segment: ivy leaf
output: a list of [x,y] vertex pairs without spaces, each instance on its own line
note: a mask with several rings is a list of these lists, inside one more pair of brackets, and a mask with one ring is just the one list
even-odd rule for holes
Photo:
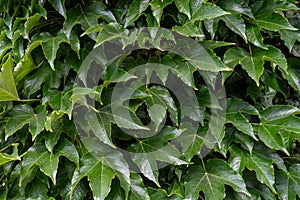
[[247,25],[246,28],[246,34],[247,38],[250,42],[258,47],[262,48],[266,50],[267,50],[267,47],[264,45],[263,40],[263,36],[261,35],[259,27],[254,25]]
[[191,19],[190,4],[189,4],[190,2],[188,0],[186,1],[175,0],[175,4],[179,11],[180,12],[181,12],[188,16],[189,19]]
[[264,61],[269,61],[279,66],[279,68],[280,68],[285,71],[287,68],[287,64],[285,56],[282,54],[280,50],[270,45],[267,46],[268,50],[266,50],[259,48],[250,49],[250,52],[248,52],[244,49],[239,47],[234,47],[230,49],[225,53],[224,58],[225,63],[231,67],[235,67],[237,64],[241,64],[242,68],[247,71],[247,72],[252,79],[256,82],[257,86],[259,86],[259,79],[262,74],[264,69],[263,64],[264,66]]
[[[193,10],[192,11],[192,15],[191,19],[194,21],[207,19],[211,19],[219,17],[224,15],[229,14],[229,13],[223,10],[219,7],[213,4],[209,3],[203,3],[199,6],[195,8],[197,9]],[[192,4],[191,7],[193,8]]]
[[79,182],[82,178],[87,177],[91,187],[93,194],[94,199],[100,200],[105,198],[109,194],[110,188],[111,183],[113,178],[117,175],[120,181],[122,186],[127,194],[128,194],[130,186],[130,177],[129,168],[121,153],[115,150],[110,149],[109,147],[104,144],[99,146],[99,142],[98,142],[90,138],[88,139],[84,139],[84,144],[88,146],[88,149],[92,150],[92,154],[87,154],[83,156],[80,160],[81,165],[80,170],[76,170],[73,175],[72,181],[71,199],[75,188]]
[[57,12],[63,16],[64,16],[65,20],[67,17],[65,5],[65,0],[49,0],[49,1],[56,10]]
[[29,38],[29,34],[33,27],[36,27],[34,26],[38,25],[39,22],[41,17],[42,17],[42,15],[38,13],[37,13],[32,16],[28,17],[28,18],[25,23],[24,25],[25,37],[27,39]]
[[150,3],[152,12],[153,12],[153,16],[154,16],[158,25],[160,25],[161,17],[163,13],[163,9],[168,5],[172,3],[172,1],[168,1],[154,0],[154,1]]
[[80,45],[79,46],[79,41],[77,37],[71,34],[70,35],[68,39],[62,30],[56,35],[58,36],[52,36],[50,33],[44,32],[38,35],[35,35],[32,39],[33,41],[37,41],[41,40],[42,41],[41,43],[43,50],[44,53],[52,69],[55,70],[54,63],[58,49],[59,49],[59,45],[64,42],[70,44],[73,50],[79,55]]
[[[199,193],[201,191],[203,191],[205,195],[205,199],[212,200],[219,199],[223,199],[225,196],[225,190],[224,185],[228,185],[232,187],[235,191],[244,193],[250,196],[249,192],[247,191],[246,186],[241,176],[232,169],[227,162],[219,159],[211,159],[205,162],[205,168],[199,165],[195,165],[190,168],[187,172],[187,177],[184,184],[186,189],[186,198],[195,200],[198,199]],[[197,174],[197,176],[194,175]]]
[[48,152],[44,144],[42,143],[37,143],[29,149],[26,153],[22,161],[22,165],[21,168],[19,185],[21,186],[26,177],[35,166],[37,165],[43,173],[49,177],[50,177],[54,184],[56,184],[56,177],[59,159],[59,155],[54,155]]
[[220,1],[219,4],[221,8],[229,12],[237,14],[238,13],[240,13],[246,15],[251,18],[255,18],[254,17],[250,8],[249,7],[249,1],[247,0],[242,1],[236,0],[222,0],[224,1]]
[[229,27],[231,30],[239,35],[247,42],[247,37],[245,31],[245,26],[244,21],[241,17],[241,14],[231,14],[229,15],[225,15],[220,18],[222,20],[226,23],[227,27]]
[[148,7],[150,3],[149,0],[136,0],[138,1],[134,1],[131,3],[126,15],[125,27],[129,26],[130,24],[139,18]]
[[19,145],[15,144],[13,146],[13,153],[11,154],[4,153],[0,153],[0,164],[1,166],[9,162],[17,160],[21,160],[21,159],[18,155],[18,151],[17,146]]
[[0,75],[0,101],[7,101],[16,100],[20,100],[18,94],[15,83],[13,75],[13,66],[14,68],[13,60],[11,56],[9,56],[4,64],[2,65]]
[[150,200],[150,198],[146,189],[144,185],[143,180],[139,174],[135,173],[132,172],[130,175],[131,185],[131,189],[129,194],[129,198],[127,199],[134,200],[138,200],[142,199],[146,200]]
[[[100,18],[108,22],[116,22],[116,20],[112,12],[108,10],[107,9],[105,5],[101,2],[97,1],[92,1],[85,6],[84,5],[84,10],[82,10],[78,7],[73,8],[68,11],[67,14],[67,18],[65,22],[64,21],[63,30],[65,31],[67,38],[70,38],[71,33],[72,29],[75,25],[79,24],[81,25],[83,30],[86,30],[91,27],[98,24],[98,18]],[[95,38],[96,37],[92,36],[94,40]]]
[[46,118],[46,107],[43,105],[38,106],[35,113],[29,105],[25,104],[24,105],[20,105],[13,108],[14,109],[7,114],[10,116],[5,128],[5,134],[6,132],[5,138],[6,140],[17,131],[23,127],[24,125],[29,124],[29,132],[30,132],[32,136],[32,140],[33,140],[44,130],[44,126]]
[[275,8],[278,10],[281,8],[276,8],[276,4],[273,0],[270,0],[266,1],[259,1],[254,4],[253,3],[252,9],[255,19],[255,20],[260,27],[272,31],[278,31],[282,29],[293,30],[297,30],[297,29],[290,25],[290,24],[286,18],[281,14],[276,12],[274,12]]
[[280,30],[279,33],[280,33],[280,37],[284,42],[285,44],[288,48],[290,52],[291,52],[294,45],[296,41],[300,41],[300,32],[298,31],[284,30]]
[[60,156],[65,156],[67,158],[71,161],[74,162],[79,168],[79,155],[74,144],[65,138],[62,138],[64,139],[60,140],[56,148],[57,153],[54,154]]
[[[276,189],[274,187],[275,180],[273,163],[272,157],[275,157],[271,154],[275,154],[274,152],[270,152],[267,148],[261,145],[257,146],[254,146],[254,148],[251,154],[249,154],[240,148],[236,145],[232,145],[230,148],[230,156],[231,154],[230,160],[231,166],[241,174],[245,170],[243,169],[248,168],[249,170],[253,170],[256,172],[256,176],[258,180],[262,183],[266,184],[272,191],[272,192],[276,193]],[[284,162],[281,159],[282,163]]]
[[[269,147],[274,149],[281,150],[287,154],[288,156],[289,154],[284,144],[282,135],[282,130],[288,131],[289,132],[293,132],[296,134],[300,134],[300,118],[296,117],[297,116],[292,115],[295,110],[290,108],[291,107],[285,107],[271,106],[273,107],[269,107],[261,113],[261,114],[264,119],[262,119],[260,123],[256,128],[258,132],[259,138]],[[282,115],[278,115],[280,112]]]
[[148,179],[154,181],[159,187],[160,185],[158,179],[158,170],[157,161],[161,161],[177,165],[187,164],[187,162],[180,159],[180,153],[176,147],[175,147],[166,140],[161,137],[157,136],[156,137],[147,139],[141,140],[137,143],[131,145],[129,149],[132,159],[137,165],[141,171]]
[[280,200],[290,200],[297,199],[297,196],[300,197],[300,175],[299,177],[300,171],[300,165],[298,164],[293,164],[289,167],[289,171],[287,172],[282,171],[278,171],[276,175],[276,185],[278,189],[279,193],[279,195],[278,195]]
[[298,59],[294,58],[289,58],[288,61],[288,67],[287,71],[281,70],[282,75],[288,82],[296,91],[300,91],[300,85],[299,72],[300,74],[299,68],[299,64]]
[[231,98],[227,100],[227,101],[226,122],[229,123],[233,124],[237,129],[248,135],[252,137],[253,139],[258,140],[255,135],[253,131],[252,125],[250,124],[248,119],[243,115],[242,116],[242,112],[245,113],[253,115],[259,115],[259,112],[252,106],[248,103],[239,99],[233,98]]

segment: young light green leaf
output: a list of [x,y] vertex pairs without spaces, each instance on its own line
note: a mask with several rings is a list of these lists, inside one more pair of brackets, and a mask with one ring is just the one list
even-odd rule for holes
[[[199,191],[203,191],[205,195],[205,199],[209,200],[222,199],[225,197],[225,190],[224,186],[227,185],[231,186],[235,191],[244,193],[250,196],[249,192],[247,191],[246,186],[241,176],[230,167],[228,163],[222,160],[218,159],[211,159],[205,162],[205,168],[199,165],[195,165],[190,168],[187,172],[187,177],[185,180],[185,198],[195,200],[197,200],[199,195]],[[197,174],[197,176],[194,175]]]
[[14,68],[13,60],[11,56],[9,56],[4,64],[2,65],[0,73],[0,101],[7,101],[16,100],[20,100],[18,94],[16,87],[15,82],[13,75],[13,66]]
[[18,154],[17,144],[16,143],[13,147],[13,153],[11,154],[4,153],[0,153],[0,166],[1,166],[9,162],[17,160],[21,160],[21,159]]

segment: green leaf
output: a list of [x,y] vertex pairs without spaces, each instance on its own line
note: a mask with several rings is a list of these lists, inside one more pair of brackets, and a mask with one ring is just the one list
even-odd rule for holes
[[297,39],[298,42],[300,39],[300,32],[298,31],[285,30],[281,30],[279,32],[280,34],[280,38],[283,40],[285,44],[288,48],[290,52],[291,52],[294,45]]
[[133,173],[130,174],[131,186],[130,184],[131,188],[129,195],[129,199],[132,200],[138,200],[142,199],[146,200],[150,200],[150,198],[146,189],[144,185],[143,180],[139,174],[131,172]]
[[131,3],[126,15],[126,19],[125,26],[126,27],[128,26],[139,18],[148,7],[150,3],[149,0],[136,0]]
[[[112,12],[108,10],[107,9],[105,5],[101,2],[97,1],[90,1],[85,7],[84,5],[84,10],[81,10],[79,6],[78,7],[74,7],[67,12],[67,18],[65,22],[64,21],[63,30],[65,31],[67,38],[70,38],[71,32],[74,26],[78,24],[80,24],[83,30],[86,30],[92,26],[97,25],[98,23],[98,19],[100,18],[106,21],[107,22],[116,22],[116,20]],[[95,39],[95,36],[90,36],[94,39]]]
[[25,53],[25,54],[22,60],[16,66],[14,70],[14,72],[15,82],[18,83],[27,75],[33,70],[37,68],[37,67],[30,53]]
[[128,165],[124,159],[122,154],[116,150],[112,150],[100,142],[95,141],[90,139],[84,141],[84,145],[88,145],[90,150],[95,149],[91,154],[87,154],[83,156],[80,160],[81,164],[80,171],[76,170],[73,175],[72,182],[71,199],[75,188],[79,182],[82,178],[87,177],[92,191],[94,199],[98,200],[103,199],[107,196],[109,192],[112,179],[117,175],[120,181],[122,186],[128,195],[130,184],[130,175]]
[[51,178],[52,182],[56,185],[56,177],[58,165],[59,160],[58,155],[54,155],[48,152],[44,144],[40,143],[37,143],[29,149],[26,153],[22,161],[22,165],[21,168],[19,185],[21,186],[26,177],[35,166],[39,166],[40,170],[46,175]]
[[211,19],[219,17],[224,15],[229,14],[229,13],[223,10],[219,7],[213,4],[209,3],[202,3],[201,5],[195,8],[195,10],[193,10],[191,19],[194,21],[207,19]]
[[172,3],[172,0],[170,1],[165,1],[157,0],[152,1],[154,2],[150,2],[152,13],[153,11],[153,16],[154,16],[158,25],[160,25],[161,19],[161,17],[163,13],[163,9],[168,5]]
[[178,165],[187,164],[187,162],[180,159],[180,153],[177,148],[161,137],[157,136],[156,137],[147,139],[141,140],[137,143],[131,145],[129,149],[132,159],[137,165],[143,174],[150,180],[156,183],[156,185],[160,186],[158,179],[158,170],[157,161],[161,161],[173,164],[174,165]]
[[288,68],[285,72],[285,70],[281,70],[282,75],[295,90],[299,93],[300,89],[299,69],[299,64],[298,59],[294,58],[289,58],[288,61]]
[[298,164],[292,164],[289,168],[289,172],[279,171],[276,174],[276,185],[278,189],[279,193],[279,195],[278,195],[280,200],[293,200],[298,198],[296,197],[300,197],[300,175],[299,177],[300,171],[300,165]]
[[247,0],[239,1],[241,0],[225,0],[218,2],[221,8],[229,12],[237,14],[237,13],[246,15],[251,18],[255,18],[254,17],[250,8],[249,7],[249,1]]
[[190,8],[189,0],[184,1],[176,0],[175,0],[175,4],[179,11],[180,12],[181,12],[188,16],[189,19],[191,19],[191,15]]
[[267,48],[264,44],[263,41],[263,37],[260,32],[259,27],[254,25],[247,25],[246,28],[246,34],[247,38],[250,42],[258,47],[262,48],[267,50]]
[[[274,12],[278,4],[273,0],[270,0],[266,1],[259,1],[254,4],[253,3],[252,9],[255,19],[255,20],[260,27],[271,31],[278,31],[283,29],[292,30],[297,30],[297,29],[290,25],[290,24],[286,18],[281,14],[277,12]],[[277,10],[281,9],[282,8],[277,8]]]
[[24,105],[20,105],[13,108],[14,109],[7,114],[10,116],[9,118],[5,128],[5,134],[6,132],[5,138],[6,140],[17,131],[23,127],[24,125],[29,124],[29,132],[30,132],[32,136],[32,140],[33,140],[44,130],[44,126],[46,118],[46,107],[43,105],[38,106],[35,113],[29,105],[25,104]]
[[66,10],[65,5],[65,0],[49,0],[49,1],[56,10],[56,11],[66,18],[67,18]]
[[[241,176],[237,173],[229,166],[227,162],[219,159],[211,159],[205,162],[205,168],[199,165],[195,165],[190,168],[187,172],[187,177],[185,181],[185,188],[186,198],[195,200],[198,199],[199,193],[201,191],[203,191],[205,195],[205,199],[209,200],[222,199],[225,197],[225,190],[224,186],[227,185],[231,186],[235,191],[244,193],[250,196],[246,188],[246,186]],[[197,176],[194,175],[197,174]]]
[[35,35],[32,39],[33,41],[37,41],[41,40],[42,41],[41,46],[42,44],[43,51],[52,69],[55,70],[54,63],[58,49],[59,49],[59,45],[64,42],[70,44],[73,50],[79,54],[79,51],[80,47],[78,38],[70,33],[69,38],[62,32],[64,31],[60,31],[57,35],[58,36],[52,36],[50,33],[44,32],[38,35]]
[[63,138],[58,144],[56,148],[57,153],[54,153],[59,156],[64,156],[69,159],[69,160],[73,162],[79,167],[79,155],[74,144],[65,138]]
[[227,27],[231,29],[234,32],[241,36],[245,41],[247,44],[247,37],[245,31],[245,26],[244,21],[241,17],[241,14],[232,14],[228,15],[225,15],[219,18],[222,20],[226,23]]
[[42,17],[42,15],[38,13],[37,13],[32,16],[28,17],[28,18],[24,25],[25,37],[27,39],[29,39],[29,35],[33,27],[37,26],[39,22],[41,17]]
[[18,94],[15,83],[13,75],[13,71],[14,65],[13,60],[11,56],[9,56],[4,64],[2,65],[0,75],[0,101],[7,101],[16,100],[20,100]]
[[[288,106],[284,107],[278,106],[272,106],[263,111],[261,114],[265,119],[262,119],[260,123],[256,128],[258,132],[259,138],[269,147],[274,149],[281,150],[288,155],[289,155],[289,153],[286,148],[283,139],[281,134],[285,133],[283,131],[293,132],[296,134],[300,134],[300,118],[296,117],[292,115],[295,111],[296,110]],[[282,116],[278,115],[278,113],[276,112],[282,113]]]
[[226,52],[224,56],[224,60],[227,65],[231,67],[235,67],[237,64],[241,64],[242,68],[247,71],[247,72],[252,79],[256,82],[257,86],[259,85],[259,79],[262,74],[263,74],[264,66],[263,66],[265,61],[269,61],[279,66],[282,70],[286,70],[287,68],[287,64],[285,56],[282,54],[280,50],[272,46],[268,45],[269,46],[265,46],[269,49],[267,50],[262,49],[258,48],[250,49],[249,48],[250,52],[248,52],[244,49],[239,47],[234,47],[230,49]]
[[[258,180],[262,183],[266,184],[272,191],[272,192],[276,193],[276,189],[274,187],[275,180],[273,163],[272,157],[275,157],[271,154],[275,154],[280,159],[277,154],[269,150],[265,147],[261,145],[257,146],[254,147],[254,149],[251,154],[249,154],[240,148],[236,145],[232,145],[230,148],[230,156],[231,154],[230,160],[231,166],[241,174],[245,170],[243,169],[248,168],[249,170],[253,170],[256,172],[256,176]],[[281,162],[283,163],[282,159]]]
[[15,144],[13,147],[13,153],[11,154],[4,153],[0,153],[0,166],[1,166],[9,162],[17,160],[21,160],[21,159],[18,155],[18,151],[17,146],[19,145]]
[[252,106],[246,102],[239,99],[233,98],[231,98],[227,100],[227,101],[226,122],[229,123],[233,124],[237,129],[248,135],[252,137],[253,139],[258,140],[255,135],[253,131],[252,125],[250,124],[248,119],[243,115],[242,116],[242,112],[248,114],[255,115],[259,115],[259,112]]

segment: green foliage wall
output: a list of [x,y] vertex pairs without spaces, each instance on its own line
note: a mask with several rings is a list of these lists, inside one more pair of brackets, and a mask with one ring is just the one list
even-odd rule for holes
[[[12,1],[0,0],[0,184],[0,199],[172,199],[271,199],[292,200],[300,198],[300,113],[299,108],[300,96],[300,21],[299,2],[292,0],[215,0],[112,0],[16,0]],[[130,93],[121,93],[131,89],[136,89]]]

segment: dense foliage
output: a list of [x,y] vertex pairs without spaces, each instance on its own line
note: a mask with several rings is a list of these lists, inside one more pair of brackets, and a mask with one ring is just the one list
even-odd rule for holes
[[300,21],[299,2],[292,0],[130,0],[0,0],[0,182],[0,199],[156,199],[270,199],[293,200],[300,197],[300,61]]

